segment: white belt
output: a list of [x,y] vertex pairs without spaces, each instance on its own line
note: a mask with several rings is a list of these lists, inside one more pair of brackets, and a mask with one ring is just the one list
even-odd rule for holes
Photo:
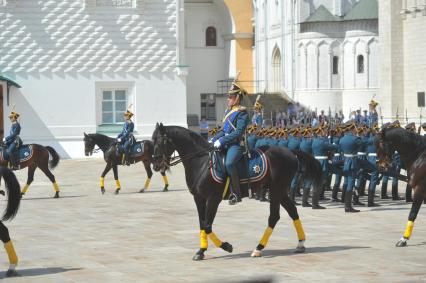
[[339,153],[335,153],[334,156],[336,157],[340,157],[342,155]]
[[352,154],[344,154],[344,157],[356,157],[356,155]]
[[364,152],[357,152],[357,155],[365,156],[367,154]]
[[325,160],[329,158],[326,156],[315,156],[315,159],[320,160]]
[[375,157],[377,157],[377,153],[368,153],[368,156]]

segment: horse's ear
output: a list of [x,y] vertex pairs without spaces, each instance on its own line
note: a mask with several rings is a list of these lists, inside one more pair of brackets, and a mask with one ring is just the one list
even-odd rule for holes
[[88,136],[84,131],[84,137],[88,137]]
[[156,130],[159,126],[159,123],[157,121],[156,126]]
[[165,128],[163,124],[161,122],[158,127],[160,132],[160,134],[164,134],[165,132]]

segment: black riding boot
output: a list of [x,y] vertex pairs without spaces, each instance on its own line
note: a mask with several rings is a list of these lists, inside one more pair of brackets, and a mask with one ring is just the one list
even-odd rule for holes
[[11,169],[13,170],[17,170],[21,169],[19,167],[19,156],[18,158],[17,153],[12,153],[10,156]]
[[131,164],[130,156],[130,152],[128,149],[125,153],[125,161],[127,166],[130,166]]
[[320,190],[322,190],[322,188],[318,187],[313,187],[312,202],[312,209],[325,209],[325,207],[319,205]]
[[332,202],[339,202],[340,200],[338,199],[338,195],[339,187],[337,186],[333,186],[332,195]]
[[236,204],[237,202],[241,202],[241,195],[240,182],[237,171],[235,168],[231,174],[230,173],[230,178],[232,187],[232,191],[235,196],[231,196],[229,200],[229,204],[232,205]]
[[409,203],[413,202],[412,195],[412,190],[411,186],[407,184],[406,189],[406,202]]
[[302,202],[302,207],[312,207],[312,206],[308,201],[310,188],[305,188],[303,189]]
[[347,187],[347,183],[346,185],[344,184],[343,183],[342,191],[341,202],[344,203],[345,203],[345,196]]
[[353,192],[353,204],[356,205],[360,206],[364,206],[365,204],[359,201],[359,196],[360,198],[359,191],[361,189],[357,188],[359,189],[355,189]]
[[382,179],[381,194],[381,199],[389,199],[389,196],[387,194],[387,181],[383,181]]
[[392,184],[392,200],[404,200],[404,198],[400,197],[399,198],[398,189],[398,185],[396,185]]
[[375,203],[374,200],[375,195],[373,191],[369,191],[368,198],[368,205],[366,206],[371,207],[380,206],[380,205]]
[[352,191],[350,191],[345,193],[345,212],[349,212],[351,213],[356,212],[360,212],[360,211],[352,207]]

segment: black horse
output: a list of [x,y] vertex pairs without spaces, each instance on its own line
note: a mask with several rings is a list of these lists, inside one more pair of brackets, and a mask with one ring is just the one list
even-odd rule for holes
[[[114,177],[116,184],[115,194],[119,193],[121,186],[118,176],[118,165],[123,165],[123,161],[122,154],[118,152],[116,139],[100,134],[88,134],[84,133],[85,153],[86,156],[92,155],[96,145],[104,152],[104,159],[107,164],[101,176],[100,181],[101,193],[105,194],[104,182],[104,178],[109,171],[113,168]],[[139,192],[143,193],[149,186],[153,174],[150,166],[152,161],[153,150],[153,146],[152,142],[148,140],[145,140],[140,142],[143,154],[130,159],[132,164],[142,161],[143,164],[147,173],[147,178],[144,187]],[[160,173],[163,177],[164,185],[163,192],[169,191],[168,190],[169,183],[164,170]]]
[[391,165],[393,152],[397,151],[400,155],[401,159],[407,171],[408,183],[414,190],[414,198],[408,219],[406,229],[402,237],[396,244],[397,247],[404,247],[411,236],[414,225],[414,223],[422,203],[426,198],[426,138],[417,134],[398,127],[399,128],[384,128],[379,134],[376,139],[377,156],[379,157],[378,166],[381,171],[388,170]]
[[[3,243],[9,259],[9,268],[5,276],[15,276],[16,274],[15,269],[18,263],[18,258],[14,249],[14,247],[9,235],[9,232],[7,228],[2,222],[3,221],[12,220],[17,213],[19,208],[21,197],[20,186],[16,177],[13,172],[6,168],[0,166],[0,179],[2,176],[4,180],[8,198],[7,202],[7,206],[3,216],[0,222],[0,238]],[[5,193],[4,191],[0,191],[3,196]]]
[[[200,230],[200,248],[192,259],[201,260],[205,258],[204,254],[208,247],[208,238],[217,246],[228,252],[233,252],[232,244],[220,241],[211,228],[219,205],[226,193],[226,185],[216,182],[210,174],[210,155],[211,147],[207,141],[199,135],[187,129],[176,126],[165,126],[158,124],[153,134],[152,139],[154,143],[154,170],[164,170],[169,168],[173,152],[177,151],[183,163],[188,188],[194,199],[198,211]],[[299,163],[306,168],[306,177],[312,179],[316,187],[320,185],[321,175],[321,168],[319,162],[312,157],[299,151],[293,152],[287,149],[273,146],[265,146],[260,149],[266,156],[268,167],[265,177],[257,182],[251,183],[252,190],[257,191],[263,186],[267,185],[270,189],[270,215],[268,221],[268,226],[261,239],[251,256],[258,257],[262,255],[262,251],[265,247],[274,228],[280,217],[280,204],[285,209],[293,220],[299,241],[295,252],[304,252],[305,234],[296,208],[288,195],[290,183],[298,168]]]

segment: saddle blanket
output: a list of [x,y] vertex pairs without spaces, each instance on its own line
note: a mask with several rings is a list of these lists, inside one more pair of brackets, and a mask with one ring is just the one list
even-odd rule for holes
[[[139,141],[141,142],[137,142],[132,145],[130,151],[130,156],[133,158],[139,157],[139,156],[143,155],[144,151],[143,152],[144,145],[144,141]],[[120,153],[124,153],[124,150],[122,146],[120,146],[119,149]]]
[[[22,145],[18,150],[20,162],[24,162],[30,159],[33,155],[33,146],[31,145]],[[1,149],[0,151],[1,157],[4,160],[9,160],[9,156],[6,150],[5,149]]]
[[[242,158],[237,165],[238,172],[241,184],[245,184],[250,182],[254,182],[262,180],[266,175],[268,171],[268,164],[267,159],[264,153],[259,149],[255,149],[250,152],[250,158],[246,164],[246,158]],[[227,176],[224,163],[224,155],[218,152],[214,152],[211,157],[212,161],[212,165],[210,169],[211,176],[216,182],[221,183],[225,182]]]

